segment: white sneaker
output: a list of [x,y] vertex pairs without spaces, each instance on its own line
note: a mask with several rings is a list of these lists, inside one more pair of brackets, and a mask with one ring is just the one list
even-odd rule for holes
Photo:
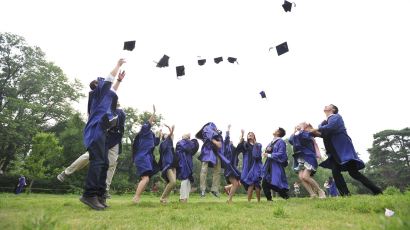
[[63,172],[58,175],[57,174],[57,178],[60,182],[64,182],[65,178],[66,175],[64,171]]

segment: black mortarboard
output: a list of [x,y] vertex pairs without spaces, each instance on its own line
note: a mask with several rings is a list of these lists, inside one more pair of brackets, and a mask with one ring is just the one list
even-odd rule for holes
[[277,46],[276,47],[277,52],[278,56],[279,56],[289,51],[288,47],[287,42],[285,42]]
[[232,57],[228,57],[228,62],[232,63],[237,62],[237,58]]
[[132,51],[135,47],[135,42],[137,41],[126,41],[125,43],[124,41],[124,45],[123,49],[125,50]]
[[202,66],[203,65],[206,63],[206,59],[199,59],[198,61],[198,65]]
[[296,8],[296,4],[295,3],[291,3],[291,2],[285,0],[284,3],[283,5],[282,3],[282,6],[286,13],[287,12],[291,12],[292,5],[294,5]]
[[159,63],[158,61],[156,67],[162,68],[163,67],[167,67],[169,66],[168,62],[169,60],[169,56],[166,55],[162,55],[164,56],[160,59]]
[[223,61],[223,58],[221,57],[216,57],[218,58],[214,58],[214,61],[217,65],[218,64]]
[[184,76],[185,74],[185,68],[182,64],[182,66],[177,66],[176,68],[177,78],[181,76]]
[[260,94],[262,98],[266,98],[266,95],[264,91],[261,91]]

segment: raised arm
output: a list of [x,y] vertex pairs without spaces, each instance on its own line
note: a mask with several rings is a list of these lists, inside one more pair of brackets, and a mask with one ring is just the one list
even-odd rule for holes
[[116,82],[114,83],[113,88],[116,92],[117,91],[119,86],[121,82],[125,76],[125,71],[121,71],[123,72],[119,72],[117,78]]
[[153,112],[151,116],[148,121],[151,125],[152,126],[155,121],[155,115],[156,109],[154,104],[153,106]]
[[124,63],[126,63],[124,59],[119,59],[116,65],[112,71],[111,71],[110,75],[113,77],[117,76],[117,75],[119,71],[119,70]]
[[172,125],[172,127],[169,127],[169,126],[165,124],[165,125],[168,129],[169,131],[169,135],[172,140],[173,138],[173,134],[175,127],[175,125]]

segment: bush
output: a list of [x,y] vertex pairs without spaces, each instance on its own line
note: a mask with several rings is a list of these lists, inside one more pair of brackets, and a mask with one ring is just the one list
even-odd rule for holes
[[398,187],[393,186],[389,186],[384,190],[384,194],[387,195],[394,195],[401,194],[400,189],[396,188]]

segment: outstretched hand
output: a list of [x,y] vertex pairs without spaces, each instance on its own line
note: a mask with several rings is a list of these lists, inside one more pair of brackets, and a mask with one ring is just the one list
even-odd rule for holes
[[126,63],[125,59],[122,58],[118,60],[117,65],[119,67],[120,67],[125,63]]
[[123,80],[123,79],[125,76],[125,71],[120,72],[122,71],[120,71],[118,75],[118,79],[119,81]]

